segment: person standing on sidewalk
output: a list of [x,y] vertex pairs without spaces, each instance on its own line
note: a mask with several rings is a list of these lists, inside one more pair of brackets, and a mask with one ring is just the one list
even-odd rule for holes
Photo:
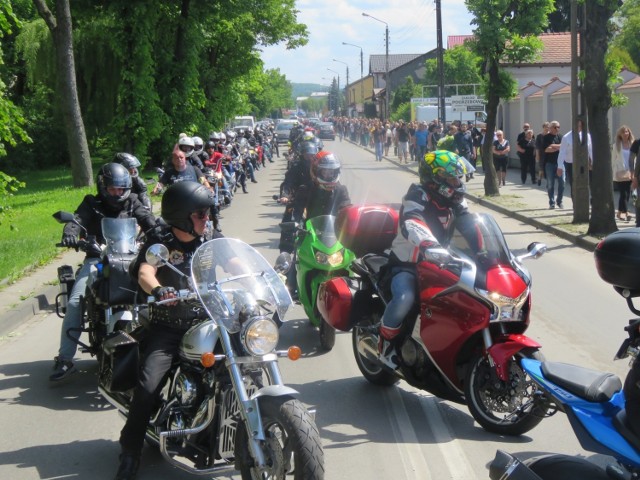
[[[565,183],[567,183],[571,189],[571,197],[573,201],[572,181],[573,183],[573,132],[572,130],[565,134],[562,138],[558,157],[557,172],[558,176],[565,176]],[[589,164],[591,166],[592,152],[591,136],[587,132],[587,140]],[[578,121],[578,130],[579,138],[582,139],[582,133],[583,125],[582,121]]]
[[415,133],[416,159],[418,161],[422,160],[427,150],[427,143],[429,132],[428,132],[426,123],[423,120],[419,125]]
[[[547,179],[547,191],[549,199],[549,208],[553,210],[556,206],[563,209],[564,175],[558,175],[558,158],[560,146],[562,139],[560,132],[560,125],[558,121],[552,121],[549,125],[550,132],[543,137],[545,175]],[[556,180],[558,184],[557,196],[554,202],[555,186]]]
[[408,163],[408,159],[409,151],[408,152],[410,136],[408,128],[404,121],[400,120],[400,125],[397,130],[398,154],[399,159],[400,163]]
[[498,185],[506,186],[506,175],[508,163],[508,156],[510,149],[509,141],[504,138],[504,132],[500,130],[495,131],[496,138],[493,142],[492,147],[493,160],[495,169],[498,174]]
[[536,183],[535,166],[535,156],[532,163],[530,154],[525,156],[525,148],[530,139],[526,140],[527,132],[531,130],[529,123],[525,123],[523,126],[523,130],[518,136],[516,142],[516,148],[518,157],[519,157],[521,169],[521,179],[523,186],[526,182],[527,174],[530,174],[533,185]]
[[630,152],[631,147],[634,141],[634,137],[629,127],[622,125],[617,131],[614,144],[612,146],[612,157],[613,179],[618,188],[619,196],[617,219],[629,222],[632,218],[628,211],[628,203],[630,196],[632,180],[634,169]]
[[541,184],[541,180],[545,178],[544,163],[544,136],[549,133],[549,122],[544,122],[542,125],[542,132],[537,135],[535,140],[536,156],[536,162],[538,170],[538,186],[542,185]]

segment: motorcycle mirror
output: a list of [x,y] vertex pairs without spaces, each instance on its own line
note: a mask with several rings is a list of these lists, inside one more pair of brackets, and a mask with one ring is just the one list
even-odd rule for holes
[[291,267],[292,263],[292,257],[290,253],[286,252],[282,252],[277,258],[274,266],[274,270],[279,273],[287,273]]
[[278,201],[280,197],[279,196],[274,194],[272,197],[272,199],[277,201],[277,199]]
[[543,254],[547,252],[547,245],[543,243],[537,242],[533,242],[528,245],[527,249],[528,253],[517,257],[517,261],[521,262],[525,259],[530,258],[536,259],[540,258]]
[[58,211],[52,215],[55,220],[59,223],[65,224],[70,223],[76,224],[78,226],[87,234],[87,230],[78,222],[73,214],[69,212],[63,211]]
[[169,254],[167,247],[161,244],[154,244],[150,246],[145,255],[145,261],[149,264],[155,267],[168,262]]

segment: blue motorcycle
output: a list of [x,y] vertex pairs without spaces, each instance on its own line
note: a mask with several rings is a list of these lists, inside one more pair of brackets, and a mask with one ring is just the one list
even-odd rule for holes
[[[560,411],[566,414],[576,436],[585,450],[613,457],[618,463],[609,465],[604,469],[582,458],[556,454],[533,458],[522,462],[510,454],[499,450],[490,466],[490,478],[505,480],[556,480],[575,479],[586,480],[609,479],[625,480],[640,479],[640,356],[640,318],[635,318],[624,328],[628,335],[616,354],[615,359],[631,358],[631,369],[623,386],[620,378],[613,374],[600,372],[569,364],[556,362],[542,362],[531,359],[522,359],[521,366],[538,388],[533,401],[546,408],[548,416]],[[634,306],[633,299],[640,297],[640,229],[630,229],[611,234],[600,243],[595,251],[596,267],[601,278],[614,286],[615,290],[625,299],[631,312],[640,317],[640,311]]]

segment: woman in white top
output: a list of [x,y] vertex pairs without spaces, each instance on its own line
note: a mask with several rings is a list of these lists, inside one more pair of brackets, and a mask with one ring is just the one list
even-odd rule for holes
[[617,131],[614,144],[612,147],[612,160],[614,180],[618,188],[619,193],[619,197],[617,217],[619,220],[630,221],[632,216],[628,213],[628,203],[630,196],[630,189],[631,185],[633,168],[629,162],[630,149],[635,137],[628,126],[622,125]]

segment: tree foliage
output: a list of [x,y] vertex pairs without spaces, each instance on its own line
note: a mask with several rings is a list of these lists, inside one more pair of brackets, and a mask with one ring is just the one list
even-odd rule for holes
[[[457,90],[453,87],[447,87],[447,85],[462,84],[466,85],[473,84],[480,84],[482,79],[480,71],[480,58],[466,45],[459,45],[453,48],[445,50],[443,54],[443,72],[446,96],[473,94],[474,92],[472,87]],[[425,63],[426,67],[424,85],[438,85],[438,68],[437,59],[429,59]]]
[[[536,36],[542,32],[548,23],[548,14],[554,9],[553,0],[520,0],[516,2],[505,0],[464,0],[468,9],[474,17],[471,23],[476,26],[473,31],[474,39],[470,44],[474,52],[481,60],[480,72],[483,77],[484,95],[487,102],[487,126],[486,137],[491,139],[495,130],[497,110],[500,99],[511,99],[516,93],[516,81],[503,69],[500,64],[521,63],[532,60],[541,48],[541,42]],[[492,162],[485,162],[483,166],[486,173],[484,183],[485,195],[499,195],[497,178]],[[491,142],[484,142],[482,149],[482,159],[491,159]]]
[[618,27],[619,31],[613,41],[613,52],[626,52],[631,61],[628,63],[623,55],[617,54],[622,63],[630,69],[637,72],[640,65],[640,0],[626,0],[615,15],[615,23]]

